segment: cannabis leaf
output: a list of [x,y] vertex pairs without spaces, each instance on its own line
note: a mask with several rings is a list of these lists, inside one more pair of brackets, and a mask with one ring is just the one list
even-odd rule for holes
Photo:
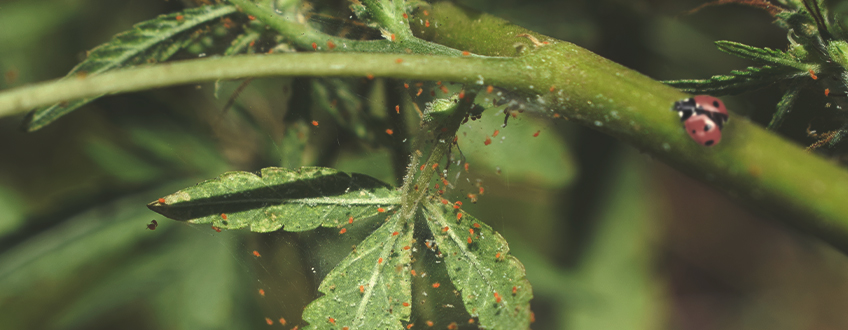
[[726,53],[747,59],[775,66],[782,66],[794,68],[801,72],[808,72],[810,69],[816,71],[817,65],[802,62],[801,60],[790,54],[780,50],[775,50],[768,48],[761,48],[730,41],[716,41],[715,43],[718,49]]
[[531,314],[529,302],[533,295],[530,284],[525,277],[524,266],[514,257],[508,254],[509,248],[504,238],[490,227],[462,210],[456,209],[449,203],[440,203],[428,200],[423,204],[428,227],[433,234],[437,245],[454,285],[461,291],[461,296],[468,314],[479,318],[479,326],[489,329],[529,329]]
[[302,318],[311,324],[307,329],[337,329],[347,327],[351,329],[403,329],[402,321],[409,321],[411,312],[411,277],[410,273],[411,253],[410,248],[413,232],[411,224],[403,219],[398,212],[354,249],[322,282],[318,290],[325,295],[307,305]]
[[[167,59],[179,50],[189,44],[192,39],[198,37],[187,31],[237,11],[236,7],[228,5],[215,5],[213,6],[203,6],[161,16],[135,25],[133,29],[116,35],[111,41],[95,48],[90,51],[86,60],[74,67],[64,79],[98,74],[128,65],[144,63],[148,60],[157,61],[162,61]],[[24,125],[28,131],[35,131],[54,121],[60,117],[98,98],[100,96],[60,103],[50,106],[37,109],[29,114]]]
[[221,229],[236,229],[249,226],[254,232],[270,232],[282,228],[288,231],[303,231],[321,227],[339,227],[347,223],[351,217],[357,220],[374,217],[397,208],[400,202],[399,193],[390,186],[368,176],[357,174],[348,174],[328,168],[312,167],[303,167],[297,170],[278,168],[265,168],[258,174],[247,172],[228,172],[219,177],[179,191],[147,205],[150,209],[172,219],[187,221],[191,223],[210,223]]
[[783,81],[806,77],[809,79],[809,73],[800,71],[791,67],[766,65],[761,67],[750,67],[745,70],[733,70],[730,75],[715,75],[708,79],[691,79],[664,81],[667,84],[688,93],[703,93],[715,95],[721,95],[736,94],[768,86]]

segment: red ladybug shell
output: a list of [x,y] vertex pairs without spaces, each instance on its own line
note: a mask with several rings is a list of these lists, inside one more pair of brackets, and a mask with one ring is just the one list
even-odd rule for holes
[[706,111],[715,112],[728,116],[728,112],[726,108],[721,100],[715,97],[707,95],[698,95],[693,97],[697,106],[701,108]]
[[729,117],[728,112],[722,101],[717,98],[707,95],[699,95],[673,103],[672,111],[677,111],[684,128],[689,136],[699,144],[706,146],[712,146],[718,144],[721,139],[721,130]]
[[721,130],[710,118],[704,115],[697,115],[691,117],[684,122],[684,127],[689,136],[698,143],[705,146],[712,146],[719,143],[721,139]]

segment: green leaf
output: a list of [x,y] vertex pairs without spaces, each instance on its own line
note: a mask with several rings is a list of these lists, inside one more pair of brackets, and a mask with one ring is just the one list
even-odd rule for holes
[[409,321],[411,310],[411,277],[410,272],[411,250],[402,248],[412,244],[413,229],[410,222],[403,220],[398,212],[360,244],[324,279],[319,288],[324,295],[308,305],[302,318],[311,324],[305,329],[339,329],[346,326],[352,329],[403,329],[402,321]]
[[269,232],[283,228],[287,231],[303,231],[321,227],[337,227],[347,222],[350,217],[357,219],[370,218],[397,208],[400,203],[400,194],[390,186],[370,177],[359,174],[348,174],[328,168],[312,167],[303,167],[297,170],[271,167],[263,169],[260,174],[238,171],[225,173],[218,178],[206,181],[164,197],[165,204],[154,201],[147,205],[150,209],[174,220],[183,220],[193,223],[210,223],[219,228],[236,229],[248,226],[254,232]]
[[717,48],[722,51],[732,55],[766,64],[772,64],[776,66],[782,66],[791,67],[803,71],[807,71],[816,68],[816,65],[812,64],[803,63],[790,54],[780,50],[775,50],[768,48],[760,48],[730,41],[715,41]]
[[[165,60],[181,48],[168,47],[173,44],[184,45],[183,39],[176,43],[173,39],[178,35],[210,21],[236,12],[236,7],[228,5],[215,5],[198,7],[175,13],[160,16],[154,19],[137,24],[131,30],[118,34],[108,43],[99,46],[90,51],[86,60],[74,67],[64,79],[94,75],[135,63],[142,62],[147,59],[160,60]],[[35,131],[52,122],[64,115],[98,98],[93,97],[84,99],[60,103],[47,107],[37,109],[30,113],[25,124],[27,131]]]
[[791,110],[802,88],[806,85],[802,82],[797,82],[792,84],[786,92],[777,106],[777,110],[766,128],[773,130],[780,127],[785,117]]
[[[459,290],[467,312],[474,317],[478,317],[480,327],[490,329],[529,329],[531,312],[529,301],[533,296],[531,287],[525,276],[524,266],[513,256],[508,254],[509,248],[505,239],[491,228],[464,211],[455,209],[449,202],[448,205],[428,200],[423,203],[427,224],[433,234],[454,285]],[[459,213],[462,217],[456,220]]]
[[648,187],[649,171],[633,152],[616,160],[619,169],[611,174],[614,185],[609,188],[603,210],[597,219],[592,219],[596,229],[576,274],[577,280],[581,287],[571,292],[584,292],[588,295],[572,299],[561,314],[567,315],[561,328],[577,330],[616,329],[646,330],[663,328],[667,315],[668,307],[664,290],[665,285],[657,274],[657,242],[662,228],[658,210],[652,202],[661,196],[659,192]]
[[801,71],[788,67],[775,67],[767,65],[760,67],[750,67],[745,70],[733,70],[730,75],[717,75],[707,79],[695,79],[664,81],[665,84],[675,87],[687,93],[706,93],[718,96],[721,95],[736,94],[761,88],[782,81],[801,78],[809,78],[809,71]]

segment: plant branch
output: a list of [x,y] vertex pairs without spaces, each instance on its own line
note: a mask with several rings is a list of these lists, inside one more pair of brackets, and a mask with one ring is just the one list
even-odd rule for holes
[[[430,39],[454,48],[474,50],[483,55],[520,55],[514,58],[473,58],[380,54],[331,54],[321,53],[245,56],[192,60],[110,72],[95,76],[42,83],[0,92],[0,116],[23,112],[32,107],[96,95],[142,90],[173,85],[243,77],[290,76],[367,76],[422,80],[436,80],[466,83],[466,91],[475,86],[495,85],[506,91],[514,100],[525,103],[539,113],[558,114],[580,124],[616,137],[690,175],[705,181],[721,191],[792,225],[803,229],[848,253],[848,173],[827,160],[806,152],[802,148],[771,133],[741,117],[735,117],[724,127],[722,143],[714,147],[706,148],[692,141],[682,129],[677,115],[670,110],[672,103],[688,95],[574,45],[535,34],[491,16],[468,12],[448,3],[436,3],[431,10],[431,19],[442,22]],[[538,47],[520,34],[528,33],[551,44]]]
[[[412,37],[397,39],[394,43],[390,40],[355,40],[329,35],[311,27],[306,23],[297,22],[296,17],[280,16],[269,7],[259,6],[247,0],[227,0],[235,5],[246,14],[253,16],[281,34],[301,49],[310,49],[335,52],[356,52],[441,55],[456,56],[461,56],[461,51]],[[297,16],[290,12],[289,15]]]

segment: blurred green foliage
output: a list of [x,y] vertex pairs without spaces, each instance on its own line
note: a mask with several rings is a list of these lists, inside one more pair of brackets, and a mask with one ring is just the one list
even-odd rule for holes
[[[304,306],[318,296],[317,284],[341,258],[330,250],[344,250],[357,241],[331,242],[329,232],[256,234],[238,231],[219,233],[205,225],[188,225],[161,219],[143,205],[151,200],[229,170],[255,170],[270,166],[318,165],[364,173],[395,184],[406,159],[396,132],[416,131],[418,115],[398,81],[260,79],[250,83],[227,112],[222,109],[241,82],[223,82],[216,100],[212,83],[102,98],[38,132],[28,135],[18,129],[21,118],[0,119],[0,329],[128,329],[267,328],[266,317],[280,327],[279,317],[287,319],[286,330],[298,323]],[[540,120],[522,115],[503,126],[499,107],[462,126],[456,157],[467,157],[470,173],[459,178],[450,200],[465,200],[464,208],[505,236],[514,254],[523,262],[534,291],[535,329],[661,328],[678,329],[798,329],[847,327],[848,263],[844,255],[753,216],[698,184],[602,135],[559,121]],[[694,0],[468,1],[463,3],[543,33],[575,43],[657,79],[707,77],[751,64],[714,49],[713,40],[731,40],[759,47],[786,49],[785,35],[765,12],[733,5],[706,8],[694,14],[682,14],[703,2]],[[1,0],[0,5],[0,89],[63,76],[91,49],[139,22],[183,9],[190,1],[36,0]],[[731,109],[766,126],[782,91],[775,87],[725,99]],[[372,32],[345,23],[350,14],[345,1],[315,1],[312,23],[365,36]],[[780,132],[804,145],[816,142],[804,132],[809,123],[836,129],[800,110],[787,117]],[[794,104],[807,108],[829,109],[818,95],[802,91]],[[848,8],[845,1],[827,1],[837,13]],[[394,105],[401,105],[404,119],[393,122]],[[501,131],[488,147],[482,142],[497,129]],[[153,218],[160,223],[155,232],[145,228]],[[196,57],[196,49],[176,55],[183,58]],[[426,94],[414,99],[420,105],[431,98]],[[473,205],[466,196],[471,193],[479,200]],[[397,135],[384,134],[391,127]]]

